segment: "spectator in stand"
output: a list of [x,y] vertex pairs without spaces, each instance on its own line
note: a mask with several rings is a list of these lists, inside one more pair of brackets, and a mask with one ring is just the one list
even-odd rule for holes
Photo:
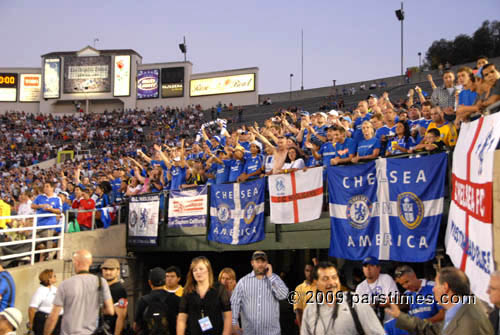
[[330,165],[334,165],[343,164],[351,162],[353,158],[356,153],[356,143],[353,139],[346,137],[346,131],[344,127],[340,126],[334,126],[333,135],[334,140],[335,138],[335,155],[330,161]]
[[428,130],[424,137],[422,141],[413,148],[409,149],[409,153],[415,153],[413,152],[423,151],[436,152],[440,151],[445,150],[445,146],[440,136],[440,132],[437,128],[433,128]]
[[374,129],[370,121],[365,121],[362,125],[362,129],[364,140],[359,143],[357,147],[357,151],[356,156],[353,157],[352,162],[357,164],[361,160],[367,160],[374,159],[378,157],[380,153],[381,143],[379,139],[374,136]]
[[434,128],[437,128],[440,132],[442,140],[447,147],[454,147],[456,143],[458,135],[456,129],[454,125],[444,120],[443,113],[440,108],[441,107],[437,106],[433,108],[432,107],[431,112],[432,121],[428,126],[427,130]]
[[387,156],[405,153],[409,152],[412,148],[416,146],[416,143],[414,139],[411,135],[409,127],[407,123],[403,121],[397,121],[395,128],[396,135],[391,139],[389,139],[385,155]]
[[443,75],[443,81],[444,85],[441,87],[436,87],[433,91],[431,98],[433,105],[441,107],[442,109],[449,108],[454,108],[455,102],[455,95],[456,87],[454,86],[455,76],[453,72],[449,71],[445,71]]
[[288,150],[288,154],[284,164],[281,170],[278,171],[278,173],[290,173],[300,169],[302,169],[305,167],[305,163],[302,156],[299,152],[299,150],[295,147],[290,147]]
[[91,191],[88,189],[82,189],[81,192],[82,198],[73,202],[72,207],[79,210],[77,217],[77,221],[81,231],[92,230],[92,214],[91,210],[95,210],[95,201],[90,197]]
[[497,271],[491,274],[487,292],[489,295],[490,302],[494,305],[494,307],[489,316],[490,321],[494,330],[494,334],[497,335],[500,333],[500,272]]
[[461,67],[457,73],[457,80],[460,85],[464,88],[460,91],[461,90],[456,90],[458,101],[456,102],[456,106],[472,106],[477,98],[477,94],[475,91],[475,87],[474,83],[475,79],[472,69],[468,67]]
[[[486,108],[500,101],[500,74],[497,70],[495,64],[488,64],[482,67],[482,74],[484,79],[489,87],[489,91],[485,98],[486,98],[486,101],[483,101],[480,106],[481,111],[484,112]],[[500,106],[497,106],[495,109],[490,111],[490,113],[494,113],[500,111]]]
[[[363,100],[358,103],[358,107],[355,111],[354,116],[354,133],[352,137],[357,143],[358,143],[363,140],[363,136],[361,128],[361,126],[364,121],[368,121],[371,119],[372,115],[373,114],[369,112],[368,106],[369,108],[368,102]],[[373,98],[371,94],[369,98],[376,99],[376,95]]]

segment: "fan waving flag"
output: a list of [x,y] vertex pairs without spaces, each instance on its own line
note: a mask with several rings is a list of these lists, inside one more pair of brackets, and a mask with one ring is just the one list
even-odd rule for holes
[[443,210],[444,188],[447,160],[447,154],[441,153],[419,158],[403,158],[381,159],[361,165],[330,167],[328,171],[328,179],[331,225],[330,256],[354,260],[360,260],[370,256],[383,260],[390,260],[406,262],[422,262],[433,259]]
[[309,169],[305,171],[300,170],[287,174],[273,175],[269,176],[269,189],[271,205],[271,222],[278,224],[290,224],[309,221],[317,219],[321,216],[323,201],[323,167]]
[[237,245],[240,244],[248,244],[258,242],[265,238],[264,202],[265,200],[265,180],[263,178],[243,183],[213,185],[211,188],[211,206],[210,210],[211,222],[208,236],[208,240],[220,243]]

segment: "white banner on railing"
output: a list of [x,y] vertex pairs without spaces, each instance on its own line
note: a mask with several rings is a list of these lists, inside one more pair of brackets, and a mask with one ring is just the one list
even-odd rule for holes
[[447,253],[455,265],[464,271],[470,279],[472,293],[486,301],[490,300],[486,291],[490,274],[494,271],[492,221],[493,223],[492,188],[494,161],[494,153],[500,137],[500,112],[469,123],[462,124],[458,140],[453,157],[452,183],[453,189],[445,241]]
[[153,194],[151,195],[145,195],[135,196],[130,198],[129,207],[128,239],[128,243],[131,245],[156,245],[158,234],[159,211],[160,201],[160,194]]
[[172,228],[197,227],[204,227],[206,226],[208,206],[207,190],[207,186],[203,185],[195,188],[182,190],[178,191],[172,190],[169,196],[168,219],[168,226]]

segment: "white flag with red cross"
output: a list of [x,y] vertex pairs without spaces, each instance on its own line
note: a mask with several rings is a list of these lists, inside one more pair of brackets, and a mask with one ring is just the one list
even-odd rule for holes
[[493,189],[494,153],[500,137],[500,112],[469,123],[462,123],[460,134],[453,156],[452,185],[452,200],[450,208],[445,240],[446,250],[455,266],[463,270],[469,278],[472,292],[481,299],[489,301],[487,290],[490,274],[495,270],[493,244]]
[[298,170],[287,174],[271,175],[268,180],[269,184],[271,219],[271,223],[280,224],[290,224],[309,221],[317,219],[321,216],[323,201],[323,167],[318,167],[305,170]]

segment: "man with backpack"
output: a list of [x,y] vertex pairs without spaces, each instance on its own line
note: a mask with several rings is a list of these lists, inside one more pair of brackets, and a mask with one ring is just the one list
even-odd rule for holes
[[335,334],[339,333],[356,335],[373,334],[385,334],[384,330],[377,318],[376,314],[368,304],[358,303],[354,303],[350,292],[340,292],[341,286],[337,270],[332,263],[322,261],[314,268],[313,277],[316,283],[317,290],[307,292],[306,297],[307,300],[302,319],[301,330],[301,335],[331,334]]
[[168,292],[165,288],[166,273],[162,268],[157,267],[150,270],[148,283],[152,291],[138,300],[135,315],[134,329],[138,334],[145,335],[176,335],[176,319],[178,312],[180,298],[173,293]]

